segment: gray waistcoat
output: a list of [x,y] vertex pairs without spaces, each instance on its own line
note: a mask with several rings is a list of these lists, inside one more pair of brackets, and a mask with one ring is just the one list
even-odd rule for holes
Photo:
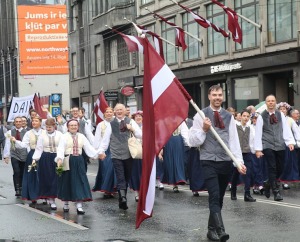
[[237,130],[239,138],[240,145],[241,147],[242,153],[249,153],[250,151],[249,139],[250,137],[250,127],[246,127],[244,131],[241,125],[237,125]]
[[[22,149],[16,148],[14,151],[11,147],[10,154],[11,152],[11,157],[12,157],[20,161],[21,161],[25,162],[27,157],[27,149],[25,148],[20,148]],[[20,133],[21,140],[22,140],[24,136],[27,131],[26,129],[22,129]],[[11,136],[16,137],[16,129],[12,129],[11,132]]]
[[[200,159],[203,160],[222,161],[226,161],[231,160],[219,143],[215,138],[211,132],[212,131],[208,131],[206,134],[206,138],[203,144],[201,145],[200,150]],[[221,138],[228,147],[229,139],[229,126],[232,116],[230,113],[223,109],[221,109],[220,114],[221,117],[224,123],[225,127],[224,129],[215,128],[214,123],[214,114],[211,108],[209,107],[206,108],[202,110],[206,117],[207,117],[212,121],[212,125]]]
[[[130,158],[131,156],[128,146],[128,140],[130,136],[130,131],[120,132],[120,124],[117,119],[116,117],[110,124],[111,124],[112,132],[110,140],[110,145],[111,157],[115,159],[125,160]],[[126,124],[130,124],[130,119],[126,116],[124,120]]]
[[[283,125],[280,112],[276,110],[275,115],[278,121],[276,124],[270,124],[270,117],[269,113],[265,110],[266,111],[263,111],[261,115],[263,120],[262,141],[263,149],[271,149],[277,151],[281,150],[285,150],[286,145],[285,144],[283,137],[283,129],[282,125]],[[286,122],[286,120],[283,121]]]
[[82,133],[80,134],[86,135],[85,132],[85,126],[86,122],[84,120],[80,119],[79,122],[79,133]]

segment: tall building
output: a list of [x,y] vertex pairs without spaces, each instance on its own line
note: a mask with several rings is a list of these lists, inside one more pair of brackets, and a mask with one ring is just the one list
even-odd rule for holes
[[[1,33],[0,42],[1,49],[0,54],[1,59],[0,64],[0,111],[1,119],[6,118],[12,97],[21,97],[31,95],[38,92],[41,97],[51,96],[51,94],[61,94],[62,106],[55,109],[61,111],[61,108],[69,110],[70,106],[69,83],[69,79],[67,31],[67,17],[65,1],[49,0],[38,1],[26,0],[5,0],[0,2],[0,10],[1,14],[0,25],[0,29]],[[50,106],[48,111],[53,111]],[[54,115],[58,113],[53,112]]]
[[[236,43],[210,28],[205,29],[196,23],[190,14],[170,0],[138,0],[137,5],[137,23],[153,30],[165,39],[174,42],[175,36],[175,30],[164,22],[154,18],[148,10],[155,12],[180,26],[186,31],[201,39],[202,43],[191,37],[186,35],[187,49],[183,52],[164,42],[165,60],[201,108],[208,104],[207,91],[210,86],[218,83],[224,87],[225,108],[231,106],[239,110],[253,104],[257,104],[269,94],[275,94],[278,101],[286,101],[300,109],[300,88],[299,41],[300,1],[284,0],[249,0],[219,1],[252,21],[261,25],[261,29],[239,17],[239,21],[243,32],[243,40],[241,44]],[[184,6],[223,29],[227,30],[227,17],[222,8],[208,0],[204,1],[189,0],[187,1],[178,1]],[[140,83],[142,84],[142,75]]]
[[[300,83],[299,46],[300,2],[289,0],[249,0],[219,1],[257,24],[256,26],[239,17],[239,22],[243,32],[243,40],[241,44],[233,42],[231,38],[227,38],[210,27],[206,29],[197,24],[190,14],[170,0],[105,1],[93,0],[68,1],[69,25],[69,51],[71,78],[70,82],[72,102],[87,107],[90,112],[101,88],[106,91],[112,105],[118,101],[129,105],[133,109],[141,108],[142,104],[143,76],[143,57],[137,53],[128,53],[125,43],[120,36],[114,33],[105,26],[113,27],[124,33],[137,35],[124,17],[156,33],[170,42],[175,42],[176,30],[154,16],[149,11],[155,12],[197,37],[200,41],[186,34],[185,39],[188,47],[184,52],[179,48],[164,42],[164,56],[167,63],[199,106],[203,107],[208,104],[207,93],[209,87],[214,84],[221,84],[224,89],[224,108],[232,106],[239,111],[249,105],[254,105],[264,100],[265,96],[269,94],[275,94],[278,101],[286,101],[300,109]],[[187,0],[178,2],[228,32],[227,16],[221,7],[208,0]],[[134,87],[134,93],[129,96],[122,96],[121,91],[124,86]],[[191,108],[189,116],[193,116],[194,112]]]
[[[69,21],[69,45],[70,87],[71,99],[72,105],[79,105],[84,107],[89,116],[91,115],[94,103],[101,89],[104,91],[110,105],[112,106],[118,102],[126,103],[133,110],[137,109],[136,93],[133,88],[134,86],[134,77],[138,75],[138,68],[137,53],[129,53],[126,45],[123,39],[117,34],[112,32],[108,27],[117,29],[119,31],[130,34],[132,33],[132,26],[124,17],[129,20],[134,21],[136,15],[134,1],[126,0],[108,0],[104,1],[96,0],[72,0],[67,2]],[[125,95],[121,94],[121,88]]]

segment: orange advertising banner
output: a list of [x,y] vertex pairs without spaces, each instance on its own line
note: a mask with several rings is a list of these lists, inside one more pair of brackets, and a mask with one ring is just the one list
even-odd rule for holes
[[51,75],[60,74],[69,74],[68,59],[68,32],[66,6],[64,5],[48,5],[22,6],[18,5],[18,24],[19,38],[20,60],[20,75],[26,75],[47,74]]

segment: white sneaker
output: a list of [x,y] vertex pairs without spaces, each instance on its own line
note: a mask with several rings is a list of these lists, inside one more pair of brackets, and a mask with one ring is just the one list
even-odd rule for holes
[[55,203],[51,203],[50,208],[51,206],[51,210],[57,210],[57,207]]
[[164,185],[160,182],[159,183],[159,190],[163,190],[164,189]]

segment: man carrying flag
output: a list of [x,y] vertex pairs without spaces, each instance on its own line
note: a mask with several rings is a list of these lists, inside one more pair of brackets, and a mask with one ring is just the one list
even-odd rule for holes
[[205,187],[207,188],[209,195],[209,207],[210,213],[208,223],[208,229],[207,238],[213,241],[227,241],[229,237],[225,230],[221,214],[221,210],[223,205],[223,200],[230,176],[231,172],[231,160],[221,145],[215,138],[210,129],[211,125],[213,127],[233,154],[237,161],[241,163],[237,168],[241,174],[246,174],[246,168],[243,164],[243,159],[235,122],[232,115],[221,107],[223,100],[223,92],[222,87],[218,85],[214,85],[208,89],[208,98],[211,105],[202,110],[206,117],[203,120],[198,113],[195,115],[193,125],[189,132],[189,142],[192,147],[201,147],[200,158],[203,165],[203,171],[205,182]]

